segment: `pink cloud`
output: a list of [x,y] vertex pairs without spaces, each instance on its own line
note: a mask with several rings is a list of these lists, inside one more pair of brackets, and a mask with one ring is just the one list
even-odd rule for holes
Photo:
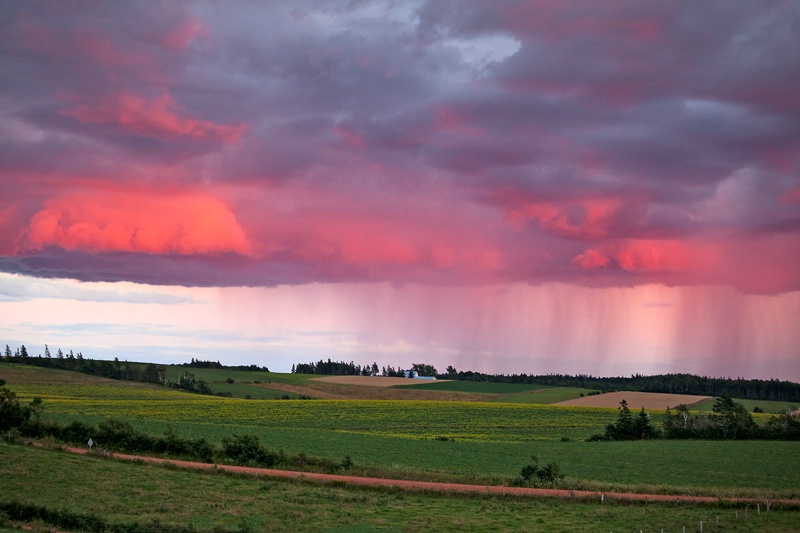
[[588,249],[580,255],[573,258],[573,263],[585,269],[592,269],[609,266],[612,262],[622,270],[637,273],[707,273],[718,269],[720,264],[719,252],[714,245],[685,242],[677,240],[632,239],[619,242],[615,242]]
[[600,251],[593,249],[587,249],[585,252],[573,258],[572,262],[577,265],[585,269],[594,269],[608,266],[610,262],[609,257]]
[[153,254],[210,254],[231,252],[244,255],[252,254],[252,246],[247,236],[228,207],[220,200],[212,196],[198,193],[171,193],[132,191],[96,191],[67,194],[47,201],[44,208],[33,216],[24,235],[24,249],[39,249],[49,246],[57,246],[67,250],[98,252],[126,251]]
[[95,105],[77,103],[70,109],[61,110],[62,115],[71,117],[81,122],[110,125],[141,136],[165,139],[186,138],[228,144],[238,141],[246,126],[242,124],[236,125],[217,124],[207,120],[188,118],[180,115],[180,110],[172,97],[166,93],[154,98],[147,100],[129,92],[123,92]]
[[474,276],[488,276],[499,272],[506,263],[502,246],[492,240],[492,232],[474,227],[472,206],[448,204],[443,211],[441,201],[433,196],[428,200],[398,192],[394,194],[364,188],[358,195],[353,190],[313,189],[298,187],[271,188],[268,193],[248,188],[251,194],[243,194],[239,203],[242,223],[247,227],[254,244],[255,254],[267,261],[284,260],[331,269],[347,266],[363,269],[380,278],[396,279],[405,275],[433,280],[448,279],[454,282],[462,282]]
[[786,204],[794,204],[792,203],[800,204],[800,186],[785,192],[780,198],[780,202]]
[[509,218],[513,223],[518,224],[526,220],[535,220],[543,230],[549,233],[566,237],[581,238],[603,238],[609,235],[609,227],[623,202],[619,199],[598,197],[558,203],[553,201],[535,200],[523,201],[509,212]]
[[199,37],[208,38],[211,34],[210,28],[195,17],[190,16],[167,34],[162,41],[167,48],[176,51],[185,50],[192,41]]

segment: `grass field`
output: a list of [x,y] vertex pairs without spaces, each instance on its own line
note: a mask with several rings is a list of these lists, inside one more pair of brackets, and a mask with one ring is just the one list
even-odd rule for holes
[[[736,401],[744,405],[748,412],[753,412],[754,407],[759,407],[764,413],[773,414],[785,412],[787,410],[795,410],[798,406],[786,402],[762,400],[755,400],[741,399]],[[690,408],[692,412],[711,412],[716,399],[712,399],[708,400],[692,406]]]
[[22,446],[0,445],[0,474],[4,487],[0,501],[10,501],[10,495],[24,503],[102,516],[108,523],[159,523],[165,525],[191,526],[198,531],[304,531],[321,533],[388,531],[424,532],[543,531],[553,532],[596,531],[698,531],[703,521],[703,531],[797,531],[800,527],[800,511],[779,508],[758,513],[751,505],[746,522],[744,508],[671,504],[624,504],[606,500],[603,504],[593,501],[569,501],[501,496],[451,496],[446,494],[405,492],[393,489],[362,489],[339,484],[322,485],[303,482],[224,475],[211,472],[193,472],[141,464],[125,463]]
[[536,385],[471,381],[440,381],[438,382],[421,384],[397,385],[396,388],[421,390],[436,390],[493,395],[487,401],[510,403],[551,404],[580,397],[581,394],[587,395],[592,389],[569,387],[557,387],[542,385]]
[[567,387],[552,387],[524,393],[508,395],[494,400],[494,401],[517,403],[552,404],[578,398],[581,394],[585,395],[592,391],[590,389]]
[[[270,448],[340,460],[350,454],[357,467],[383,475],[428,479],[501,482],[515,476],[534,452],[545,462],[557,461],[575,489],[587,484],[615,489],[635,487],[687,493],[797,494],[800,475],[800,444],[789,442],[712,442],[700,441],[582,442],[589,434],[602,432],[605,424],[615,421],[616,410],[499,403],[408,401],[326,401],[240,400],[194,395],[158,386],[108,380],[72,373],[12,365],[0,368],[0,374],[22,398],[43,397],[46,416],[63,422],[78,420],[96,424],[107,418],[123,419],[148,434],[163,435],[169,425],[184,437],[205,437],[215,444],[233,434],[255,434]],[[441,442],[437,437],[455,439]]]
[[228,378],[232,378],[235,382],[254,383],[271,383],[269,382],[292,384],[304,384],[310,379],[317,378],[323,376],[304,374],[293,374],[243,370],[227,369],[212,369],[196,368],[177,366],[168,366],[166,374],[167,379],[173,381],[177,381],[181,374],[185,372],[193,374],[196,380],[203,380],[211,384],[223,383]]

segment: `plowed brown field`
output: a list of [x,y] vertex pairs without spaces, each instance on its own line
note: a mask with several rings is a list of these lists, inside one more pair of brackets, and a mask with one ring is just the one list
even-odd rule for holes
[[391,387],[397,385],[404,385],[432,383],[436,383],[436,380],[409,379],[400,377],[368,376],[328,376],[320,378],[314,378],[310,381],[315,381],[328,382],[347,385],[356,385],[380,387]]
[[595,395],[572,399],[554,404],[555,405],[590,407],[606,407],[611,408],[618,407],[622,399],[626,400],[630,409],[637,410],[643,407],[649,410],[664,410],[668,407],[673,408],[680,404],[692,405],[711,398],[707,396],[688,395],[623,391]]

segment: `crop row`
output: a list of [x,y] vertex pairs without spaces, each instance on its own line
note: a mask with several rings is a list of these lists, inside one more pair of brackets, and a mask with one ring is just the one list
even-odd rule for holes
[[[557,439],[564,436],[583,438],[602,429],[615,415],[607,409],[598,409],[536,405],[463,402],[354,400],[280,401],[253,401],[197,396],[177,393],[134,398],[134,393],[118,399],[108,399],[95,394],[82,398],[66,393],[61,395],[43,395],[46,415],[57,417],[119,418],[131,421],[168,423],[198,423],[239,428],[239,432],[272,428],[311,429],[410,438],[432,438],[443,436],[467,440],[520,442]],[[29,397],[31,390],[25,390],[24,395]],[[153,391],[146,391],[145,396],[151,395]]]

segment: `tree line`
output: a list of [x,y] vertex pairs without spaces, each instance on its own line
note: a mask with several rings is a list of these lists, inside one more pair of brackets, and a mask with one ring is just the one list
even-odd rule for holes
[[800,402],[800,383],[772,379],[768,380],[698,376],[689,374],[664,374],[648,376],[637,374],[630,377],[594,377],[590,375],[576,375],[552,374],[540,375],[528,374],[494,375],[468,371],[439,376],[443,378],[462,380],[545,385],[586,388],[607,391],[629,390],[630,391],[712,396],[719,396],[726,392],[734,397],[742,399],[767,400],[790,402]]
[[254,364],[246,365],[239,365],[231,366],[222,364],[218,361],[214,361],[208,360],[208,361],[192,358],[189,363],[181,363],[179,366],[204,369],[223,369],[247,371],[269,372],[269,368],[265,366],[259,366]]
[[376,362],[362,366],[353,362],[335,361],[329,359],[325,361],[321,359],[317,362],[292,364],[291,373],[302,374],[333,375],[399,377],[406,377],[406,373],[412,375],[436,377],[438,373],[437,369],[432,365],[423,363],[413,364],[410,369],[396,368],[390,365],[379,368]]
[[633,415],[626,400],[622,400],[618,408],[618,416],[615,423],[606,425],[605,435],[594,435],[587,440],[634,440],[660,438],[673,439],[738,440],[756,439],[765,440],[800,440],[800,417],[797,412],[788,409],[782,413],[773,416],[763,425],[758,425],[743,404],[734,401],[729,394],[723,393],[713,404],[711,413],[691,414],[688,406],[681,404],[674,411],[667,408],[662,429],[655,426],[650,415],[642,408],[637,416]]
[[3,355],[0,359],[2,361],[41,367],[81,372],[87,374],[119,380],[166,384],[166,366],[151,363],[143,364],[132,364],[127,361],[121,362],[115,357],[113,361],[99,360],[84,357],[81,352],[74,353],[72,349],[65,353],[59,347],[54,357],[46,343],[44,356],[31,356],[24,344],[12,352],[7,343]]
[[[489,374],[471,371],[459,371],[449,365],[442,374],[432,364],[412,364],[409,372],[416,372],[421,376],[434,376],[438,379],[555,386],[585,388],[601,391],[629,390],[629,391],[711,396],[716,397],[726,393],[736,398],[790,402],[800,402],[800,383],[773,379],[767,380],[700,376],[689,374],[662,374],[649,376],[637,374],[627,377],[596,377],[589,375],[543,374]],[[379,367],[377,363],[362,365],[329,360],[292,365],[292,373],[306,374],[404,377],[406,368],[387,366]]]

